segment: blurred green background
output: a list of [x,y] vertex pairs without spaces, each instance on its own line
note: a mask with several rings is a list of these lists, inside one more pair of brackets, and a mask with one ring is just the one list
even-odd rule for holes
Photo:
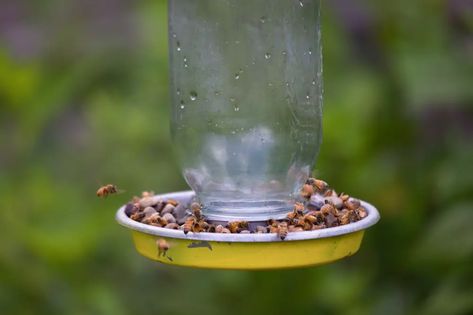
[[[339,190],[372,202],[379,208],[383,219],[367,233],[359,254],[328,266],[288,271],[250,272],[199,270],[159,265],[136,254],[129,233],[114,222],[114,211],[132,195],[147,189],[164,192],[187,189],[174,158],[169,137],[169,114],[166,1],[117,0],[48,1],[6,0],[0,2],[0,273],[0,314],[9,314],[455,314],[473,314],[473,2],[454,0],[409,1],[341,0],[324,1],[323,20],[325,83],[324,140],[315,173]],[[102,201],[94,196],[98,185],[114,182],[127,192]]]

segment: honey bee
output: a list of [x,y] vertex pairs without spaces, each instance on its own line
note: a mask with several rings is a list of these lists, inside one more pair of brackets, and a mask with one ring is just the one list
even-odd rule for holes
[[316,216],[315,216],[311,214],[307,214],[303,217],[304,221],[311,222],[309,223],[314,224],[318,221]]
[[184,234],[186,234],[192,230],[195,222],[195,218],[194,217],[190,217],[184,222],[183,226],[183,230]]
[[324,215],[332,214],[336,214],[336,212],[335,208],[332,204],[328,203],[326,203],[321,207],[320,212]]
[[106,198],[109,194],[113,194],[118,192],[118,190],[117,186],[112,184],[108,184],[99,188],[96,193],[98,197],[102,198]]
[[246,221],[233,221],[228,223],[228,229],[229,229],[231,233],[238,233],[242,231],[243,230],[248,229],[248,222]]
[[164,227],[164,228],[171,229],[178,229],[179,227],[180,226],[176,223],[169,223],[165,226]]
[[192,213],[197,220],[203,219],[202,218],[202,213],[201,208],[202,208],[200,204],[196,202],[193,202],[190,206]]
[[304,204],[297,202],[296,202],[294,206],[294,213],[295,211],[298,215],[302,216],[305,209]]
[[209,223],[205,222],[207,221],[201,220],[200,219],[199,224],[200,228],[204,231],[208,231],[210,227]]
[[137,212],[133,214],[130,216],[130,220],[131,219],[135,221],[141,222],[141,221],[145,216],[146,215],[142,212]]
[[292,221],[292,220],[296,219],[298,215],[296,211],[292,211],[290,212],[285,216],[288,218],[288,219]]
[[283,240],[287,237],[288,231],[288,227],[287,222],[282,222],[278,225],[277,229],[277,233],[279,237]]
[[356,199],[352,198],[351,198],[346,201],[345,202],[345,206],[350,210],[354,210],[358,209],[361,205],[360,201]]
[[161,256],[165,256],[167,251],[168,251],[170,247],[166,240],[162,239],[158,239],[156,242],[156,243],[158,250],[158,257]]
[[305,183],[306,184],[310,185],[314,185],[316,180],[317,179],[310,177],[312,178],[308,178]]
[[317,190],[321,191],[322,192],[328,189],[329,185],[324,181],[322,180],[316,179],[313,184]]
[[201,222],[199,222],[195,221],[192,225],[191,231],[195,233],[197,233],[205,231],[203,226],[202,226]]
[[309,199],[314,192],[314,187],[312,185],[308,184],[304,184],[301,191],[301,196],[304,198]]
[[365,218],[368,214],[367,210],[362,206],[359,207],[359,208],[355,210],[357,215],[361,219]]
[[343,191],[342,193],[340,193],[338,197],[344,202],[347,202],[345,201],[349,200],[350,196],[349,195],[344,193]]

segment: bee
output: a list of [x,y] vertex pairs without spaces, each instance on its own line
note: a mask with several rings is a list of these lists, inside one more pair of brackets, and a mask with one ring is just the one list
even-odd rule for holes
[[166,256],[166,252],[168,251],[170,247],[166,240],[162,239],[158,239],[156,242],[156,243],[158,250],[158,257],[161,256]]
[[304,198],[309,199],[314,192],[314,187],[312,185],[308,184],[304,184],[301,190],[301,196]]
[[200,204],[196,202],[193,202],[190,206],[192,213],[197,220],[199,220],[203,218],[201,209],[202,208]]
[[350,210],[354,210],[358,209],[361,205],[360,201],[356,199],[352,198],[351,198],[346,201],[345,202],[345,206]]
[[203,230],[203,228],[199,221],[194,221],[191,227],[191,231],[195,233],[202,232]]
[[304,204],[297,202],[296,202],[294,206],[294,212],[296,212],[299,216],[303,215],[303,213],[305,209]]
[[175,208],[179,203],[179,202],[173,199],[168,199],[167,202],[167,204],[170,204],[174,206]]
[[204,231],[208,231],[210,227],[209,223],[205,222],[207,221],[201,220],[200,219],[199,224],[200,228]]
[[323,215],[334,214],[336,213],[336,209],[335,208],[332,204],[328,203],[326,203],[321,207],[320,211]]
[[329,185],[324,181],[322,180],[316,179],[313,184],[317,190],[322,192],[328,189]]
[[118,190],[117,186],[112,184],[108,184],[99,188],[96,193],[97,196],[101,198],[106,198],[109,194],[113,194],[118,192]]
[[248,225],[249,226],[247,221],[233,221],[228,223],[228,229],[229,229],[231,233],[239,233],[243,230],[244,230],[248,229]]
[[188,217],[183,225],[183,230],[184,234],[186,234],[191,231],[195,222],[195,218],[193,217]]
[[287,222],[282,222],[278,224],[277,231],[278,237],[280,237],[282,241],[283,240],[287,237],[288,231],[288,227]]
[[349,195],[344,193],[344,192],[341,193],[337,196],[344,202],[346,202],[350,197]]
[[145,216],[146,215],[142,212],[137,212],[133,214],[130,216],[130,220],[131,219],[135,221],[141,222],[141,221]]
[[311,222],[309,223],[314,224],[318,221],[316,216],[311,214],[307,214],[303,217],[304,221]]
[[292,220],[296,219],[298,215],[296,211],[292,211],[290,212],[285,216],[288,218],[288,219],[292,221]]
[[316,179],[314,178],[308,178],[305,183],[306,184],[311,185],[315,185]]
[[360,206],[359,208],[355,210],[357,215],[361,219],[365,218],[368,214],[367,210],[364,207]]
[[171,229],[178,229],[179,227],[180,226],[176,223],[169,223],[165,226],[164,227],[164,228]]

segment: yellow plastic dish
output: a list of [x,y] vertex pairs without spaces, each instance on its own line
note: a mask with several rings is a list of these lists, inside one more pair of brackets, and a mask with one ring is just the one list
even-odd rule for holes
[[[376,208],[368,203],[362,202],[363,206],[367,209],[368,216],[357,222],[341,226],[319,230],[289,233],[285,240],[281,240],[275,233],[261,234],[230,234],[208,233],[194,233],[190,232],[186,235],[183,231],[167,229],[156,227],[131,220],[124,212],[124,206],[119,209],[116,215],[118,223],[130,229],[136,249],[143,256],[162,263],[173,265],[202,268],[252,270],[293,268],[320,265],[332,262],[356,254],[361,244],[365,229],[375,224],[379,219],[379,214]],[[185,191],[154,196],[158,199],[174,199],[186,204],[195,196],[193,191]],[[159,250],[157,242],[166,243],[169,247],[167,251]]]

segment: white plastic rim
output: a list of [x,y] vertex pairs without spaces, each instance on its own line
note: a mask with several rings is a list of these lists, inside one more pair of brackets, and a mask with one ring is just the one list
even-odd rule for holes
[[[276,233],[271,233],[259,234],[255,233],[249,234],[230,234],[202,232],[196,233],[190,232],[186,234],[181,230],[168,229],[154,226],[138,222],[131,219],[125,214],[125,205],[120,208],[116,214],[116,219],[119,224],[130,229],[148,234],[165,237],[182,239],[223,242],[274,242],[278,241],[283,242],[291,241],[308,240],[338,236],[355,232],[366,229],[377,223],[380,218],[378,210],[372,205],[366,202],[360,200],[362,205],[368,212],[367,216],[359,221],[345,225],[317,230],[288,233],[287,237],[283,240],[278,237]],[[189,203],[196,194],[192,191],[182,191],[178,192],[168,193],[154,196],[156,200],[174,199],[185,204]]]

